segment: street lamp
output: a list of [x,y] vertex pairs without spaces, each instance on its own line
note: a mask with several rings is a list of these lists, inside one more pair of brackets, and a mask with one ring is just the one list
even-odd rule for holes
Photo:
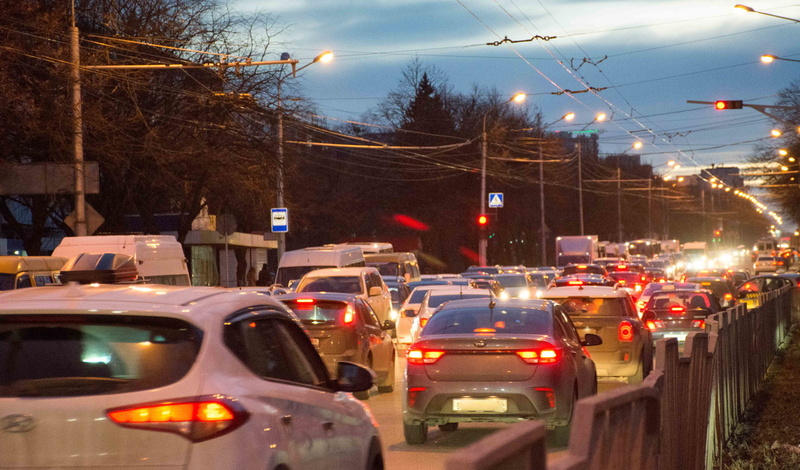
[[[299,68],[295,68],[292,62],[292,74],[283,75],[283,66],[281,66],[280,73],[277,82],[277,139],[278,143],[277,156],[278,162],[277,171],[276,194],[277,192],[276,204],[277,208],[284,208],[284,131],[282,101],[282,81],[290,76],[295,77],[296,73],[317,62],[330,62],[333,58],[333,53],[329,51],[325,51],[317,56],[309,63]],[[277,246],[277,259],[279,263],[286,248],[286,232],[276,232]],[[288,52],[281,53],[281,60],[289,60],[290,56]]]
[[763,15],[777,18],[798,23],[800,23],[800,20],[768,13],[764,12],[758,11],[748,6],[740,4],[735,4],[734,8],[740,11],[751,13],[757,13]]
[[[577,155],[578,159],[578,183],[579,207],[580,235],[584,235],[584,219],[583,200],[582,177],[582,151],[580,142],[576,142]],[[600,122],[605,120],[607,114],[600,112],[594,118],[581,129],[581,131],[585,130],[590,125],[595,122]]]
[[800,60],[794,59],[785,58],[777,56],[770,54],[765,54],[760,57],[761,62],[767,64],[771,63],[776,60],[795,62],[800,62]]
[[[488,155],[488,148],[486,126],[487,115],[499,105],[492,106],[484,113],[483,118],[481,146],[481,183],[480,206],[480,214],[484,215],[486,211],[486,167]],[[481,230],[479,244],[479,266],[486,266],[487,262],[487,253],[488,241],[485,230]],[[524,101],[528,95],[524,93],[517,93],[500,105],[512,102],[520,103]]]

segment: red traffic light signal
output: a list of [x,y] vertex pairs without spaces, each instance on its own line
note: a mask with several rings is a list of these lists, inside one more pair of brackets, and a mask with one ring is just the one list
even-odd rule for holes
[[721,230],[715,230],[714,232],[714,236],[717,237],[721,236]]
[[479,214],[477,221],[479,226],[486,226],[488,222],[488,218],[486,215],[482,214],[480,216]]
[[717,110],[736,109],[743,109],[743,100],[719,100],[715,102],[715,107]]

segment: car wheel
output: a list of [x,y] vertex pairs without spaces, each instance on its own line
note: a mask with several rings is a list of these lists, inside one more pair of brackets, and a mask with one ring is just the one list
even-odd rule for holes
[[637,369],[636,373],[630,376],[628,376],[627,381],[628,384],[642,384],[645,374],[644,373],[646,367],[644,363],[646,358],[640,356],[640,360]]
[[386,377],[382,383],[378,385],[378,389],[379,393],[390,393],[394,390],[395,378],[395,355],[393,351],[392,357],[387,373]]
[[410,445],[420,445],[426,442],[428,433],[427,426],[423,423],[405,424],[404,422],[403,427],[404,435],[406,443]]
[[569,443],[569,438],[573,416],[577,400],[578,400],[577,389],[574,389],[568,423],[562,426],[556,426],[552,433],[552,441],[554,446],[559,447],[566,447]]
[[458,427],[458,423],[454,423],[450,423],[442,424],[438,425],[439,430],[443,432],[451,432],[456,431]]
[[384,462],[381,450],[381,446],[379,441],[374,438],[370,446],[370,450],[367,462],[366,470],[384,470]]

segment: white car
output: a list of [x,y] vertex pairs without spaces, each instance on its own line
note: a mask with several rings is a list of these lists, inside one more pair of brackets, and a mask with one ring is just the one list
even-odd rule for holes
[[356,295],[367,301],[373,309],[381,324],[387,320],[391,320],[392,301],[390,290],[375,267],[351,267],[349,268],[332,268],[313,270],[304,275],[296,285],[295,293],[314,292],[336,292]]
[[339,367],[340,380],[332,379],[298,320],[285,306],[267,295],[209,287],[182,287],[150,284],[126,285],[73,285],[11,290],[0,298],[0,468],[97,468],[188,469],[383,468],[379,435],[368,409],[350,393],[371,388],[373,375],[368,369],[346,362]]
[[400,347],[406,346],[412,343],[411,328],[425,294],[431,289],[435,289],[453,287],[448,283],[442,280],[442,284],[434,284],[422,285],[415,287],[400,308],[398,317],[396,323],[396,332],[397,342]]
[[492,290],[459,286],[442,286],[437,288],[428,290],[423,299],[418,310],[418,314],[414,317],[410,331],[411,341],[412,343],[418,340],[422,330],[438,307],[447,302],[453,300],[459,300],[479,298],[484,297],[488,299],[494,296]]

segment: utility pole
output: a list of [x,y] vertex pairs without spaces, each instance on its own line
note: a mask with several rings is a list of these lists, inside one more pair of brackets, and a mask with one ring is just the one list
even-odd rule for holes
[[[486,127],[487,112],[483,116],[483,120],[481,144],[481,174],[480,215],[485,215],[486,207],[486,170],[488,149]],[[488,241],[486,237],[486,230],[480,230],[479,251],[479,266],[486,266],[487,260],[487,253]]]
[[617,173],[616,177],[617,183],[617,205],[618,227],[618,242],[621,243],[623,242],[623,230],[622,215],[621,192],[621,170],[619,164],[619,156],[617,162]]
[[[282,100],[282,85],[283,79],[281,66],[281,75],[278,80],[277,87],[277,137],[278,141],[277,154],[278,163],[276,188],[277,198],[276,202],[277,208],[284,208],[284,130]],[[282,232],[276,233],[277,247],[277,262],[279,263],[286,249],[286,234]]]
[[80,74],[80,62],[79,31],[76,25],[75,12],[75,4],[73,0],[71,10],[71,26],[70,30],[71,54],[72,103],[73,113],[74,173],[75,195],[74,206],[75,221],[73,229],[76,236],[84,236],[88,235],[86,219],[85,186],[82,121],[82,108]]
[[647,238],[652,238],[652,180],[652,174],[648,181],[648,231]]
[[540,236],[541,254],[541,266],[547,266],[546,230],[545,217],[544,180],[542,142],[544,138],[544,133],[542,133],[542,138],[539,143],[538,155],[539,161],[539,184],[540,206],[540,228],[541,232]]
[[580,235],[584,235],[584,220],[583,201],[582,178],[582,151],[580,142],[576,142],[577,153],[578,161],[578,184],[579,206],[580,231]]

